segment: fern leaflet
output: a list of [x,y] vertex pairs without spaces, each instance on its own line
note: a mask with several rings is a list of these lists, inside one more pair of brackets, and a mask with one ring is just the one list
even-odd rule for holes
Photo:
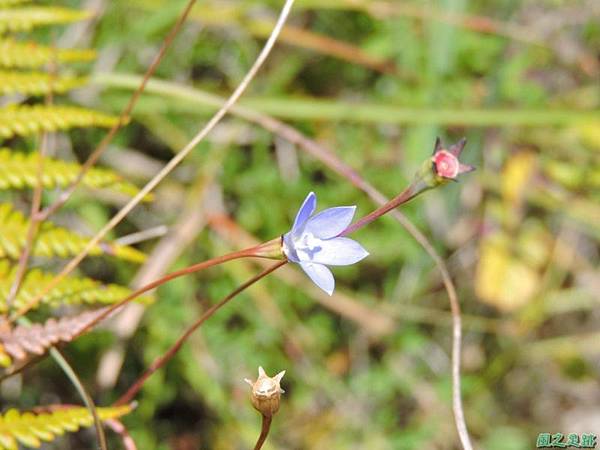
[[68,106],[38,105],[21,105],[17,106],[11,105],[0,109],[0,138],[10,138],[17,135],[26,136],[45,131],[49,132],[60,130],[66,130],[71,128],[97,126],[110,128],[117,122],[117,118],[96,111],[78,107]]
[[86,311],[74,316],[63,317],[59,319],[51,318],[43,323],[35,323],[31,325],[21,325],[11,328],[5,319],[0,318],[0,352],[2,356],[0,360],[6,368],[13,364],[12,358],[24,363],[30,355],[43,355],[49,347],[61,343],[69,342],[79,335],[83,330],[105,312],[106,308],[101,308],[91,311]]
[[[0,148],[0,190],[31,188],[35,187],[37,183],[38,157],[37,153],[26,154]],[[93,189],[109,189],[130,196],[135,196],[139,192],[136,186],[126,181],[122,177],[112,170],[97,168],[92,168],[87,172],[82,181],[83,186]],[[71,184],[76,178],[81,168],[80,164],[45,157],[42,180],[44,188],[49,189],[65,187]],[[149,201],[152,197],[150,196],[144,200]]]
[[81,50],[75,49],[56,49],[38,44],[31,41],[21,42],[9,38],[0,40],[0,66],[11,68],[38,68],[52,61],[63,63],[94,60],[96,54],[94,50],[85,49]]
[[54,77],[46,73],[40,72],[27,72],[5,71],[0,70],[0,94],[11,94],[20,93],[24,95],[44,95],[51,91],[57,93],[63,93],[83,85],[87,82],[87,78],[66,76]]
[[[53,408],[43,407],[47,411],[38,413],[28,412],[21,412],[15,409],[10,409],[0,416],[0,450],[18,450],[18,442],[26,447],[39,448],[43,441],[49,442],[55,439],[57,435],[61,435],[67,432],[74,432],[83,427],[89,427],[93,425],[93,418],[88,408],[65,406],[61,405]],[[132,406],[127,405],[118,407],[95,408],[99,418],[103,421],[119,418],[131,412]]]
[[[68,229],[57,226],[47,220],[40,225],[37,238],[33,247],[33,255],[43,257],[59,257],[64,258],[72,256],[78,253],[86,246],[89,239]],[[10,204],[0,203],[0,258],[18,259],[25,243],[29,222],[21,212],[13,210]],[[104,241],[97,245],[90,251],[90,255],[108,254],[131,262],[142,263],[145,259],[145,254],[129,246],[124,246]]]
[[0,9],[0,33],[11,32],[28,31],[35,27],[40,26],[69,23],[87,19],[91,16],[90,12],[53,6],[44,7],[42,6],[5,9]]
[[[125,287],[114,284],[103,284],[98,281],[85,277],[67,277],[41,299],[37,305],[47,304],[53,307],[67,304],[71,305],[86,304],[110,304],[118,302],[130,294],[131,290]],[[55,274],[42,271],[38,269],[29,270],[23,280],[18,295],[10,306],[15,310],[25,305],[45,288],[54,278]],[[0,313],[7,313],[6,300],[12,285],[16,269],[8,260],[0,260]],[[136,301],[146,303],[152,301],[152,296],[140,296]]]

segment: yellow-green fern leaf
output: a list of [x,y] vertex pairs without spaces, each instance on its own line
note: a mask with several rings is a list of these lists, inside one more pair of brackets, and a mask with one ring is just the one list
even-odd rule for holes
[[17,135],[25,136],[44,131],[68,130],[72,128],[97,126],[110,128],[118,121],[116,117],[104,114],[96,111],[78,107],[46,105],[17,105],[0,108],[0,138],[10,138]]
[[[104,284],[90,278],[82,277],[66,277],[48,293],[44,295],[36,306],[46,304],[55,307],[66,304],[73,305],[86,304],[90,305],[97,304],[111,304],[119,302],[128,296],[132,291],[125,287],[114,284]],[[17,296],[11,305],[11,309],[18,309],[27,304],[42,291],[55,278],[55,274],[42,271],[38,269],[29,270],[23,280]],[[8,260],[0,260],[0,313],[6,313],[8,309],[6,303],[7,298],[13,282],[17,267]],[[152,296],[140,296],[135,301],[146,303],[152,301]]]
[[[66,228],[59,227],[47,221],[40,225],[33,250],[33,255],[43,257],[58,257],[65,258],[74,256],[85,248],[89,239]],[[0,208],[0,258],[18,259],[25,245],[29,220],[20,212],[14,210],[10,204],[1,203]],[[144,261],[146,257],[143,253],[131,247],[120,245],[105,241],[93,247],[89,254],[94,255],[108,254],[133,262],[140,263]]]
[[87,19],[91,17],[91,13],[87,11],[51,6],[46,7],[40,6],[17,8],[5,9],[0,9],[0,33],[9,32],[27,31],[35,27],[40,26],[69,23]]
[[[37,185],[38,153],[28,153],[14,152],[9,149],[0,148],[0,190],[32,188]],[[75,181],[81,169],[80,164],[49,158],[44,159],[42,182],[44,188],[51,189],[65,187]],[[137,186],[125,181],[122,177],[112,170],[99,168],[92,168],[87,172],[82,181],[83,186],[93,189],[109,189],[130,196],[135,196],[138,192]],[[149,196],[145,200],[149,201],[153,197]]]
[[83,77],[59,76],[53,76],[43,72],[26,72],[6,71],[0,70],[0,94],[11,94],[20,93],[26,95],[44,95],[51,91],[58,93],[63,93],[80,86],[84,85],[88,80]]
[[[93,425],[93,416],[87,408],[57,405],[53,407],[42,407],[47,411],[38,413],[28,412],[21,412],[15,409],[10,409],[0,416],[0,450],[18,450],[18,443],[28,447],[36,448],[40,447],[43,441],[49,442],[66,432],[74,432],[83,427],[89,427]],[[101,407],[96,409],[99,419],[103,421],[119,418],[131,412],[132,406],[127,405],[116,407]]]
[[89,61],[95,59],[96,55],[95,50],[83,49],[56,49],[51,47],[43,46],[31,41],[25,42],[19,42],[9,38],[0,40],[0,66],[12,68],[39,68],[52,61],[64,63],[69,62]]

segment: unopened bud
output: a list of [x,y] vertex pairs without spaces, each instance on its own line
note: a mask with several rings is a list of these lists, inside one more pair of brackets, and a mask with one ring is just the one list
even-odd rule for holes
[[416,176],[414,183],[415,187],[415,191],[421,192],[444,184],[451,180],[455,181],[459,175],[472,171],[475,167],[461,163],[458,159],[466,143],[466,139],[462,139],[448,149],[444,148],[439,138],[437,138],[435,144],[432,157],[425,161]]
[[249,379],[244,379],[252,388],[252,392],[251,397],[254,408],[266,417],[271,417],[278,411],[280,404],[280,400],[281,394],[285,392],[281,388],[280,383],[286,371],[282,371],[273,377],[269,377],[265,372],[263,368],[259,366],[258,373],[259,375],[257,380],[253,382]]

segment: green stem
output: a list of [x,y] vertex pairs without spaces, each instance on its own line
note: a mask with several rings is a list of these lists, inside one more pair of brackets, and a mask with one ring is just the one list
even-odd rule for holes
[[[253,98],[247,97],[239,102],[239,106],[234,106],[231,110],[242,116],[252,115],[250,109],[276,116],[280,118],[297,120],[304,119],[360,122],[364,123],[429,124],[473,126],[542,126],[565,125],[584,122],[600,121],[600,113],[596,110],[542,109],[517,109],[503,108],[492,109],[462,108],[407,108],[386,104],[364,103],[351,103],[337,100],[272,98]],[[189,112],[196,111],[199,105],[215,109],[222,105],[223,101],[220,97],[195,88],[154,79],[149,81],[145,92],[179,100],[172,106]],[[133,90],[140,84],[141,77],[129,74],[107,73],[98,73],[91,78],[92,83],[100,86]]]
[[[105,434],[102,424],[98,416],[95,404],[78,376],[71,366],[61,353],[55,346],[51,346],[49,352],[52,357],[68,378],[76,389],[93,418],[95,428],[98,442],[101,450],[108,450]],[[28,318],[23,317],[18,320],[19,324],[26,326],[32,326]]]
[[50,348],[49,353],[70,380],[75,387],[83,401],[93,418],[95,428],[98,442],[101,450],[108,450],[105,433],[101,422],[97,413],[96,407],[90,395],[88,394],[79,378],[75,372],[59,350],[54,346]]

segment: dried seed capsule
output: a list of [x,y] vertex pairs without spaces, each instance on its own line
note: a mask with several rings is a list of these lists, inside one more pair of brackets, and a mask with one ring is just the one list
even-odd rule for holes
[[281,393],[285,393],[281,388],[280,383],[286,371],[282,371],[273,377],[269,377],[265,372],[263,368],[259,367],[258,371],[259,375],[257,380],[253,382],[249,379],[244,379],[252,388],[252,392],[251,397],[253,406],[264,416],[269,417],[273,416],[279,409]]

